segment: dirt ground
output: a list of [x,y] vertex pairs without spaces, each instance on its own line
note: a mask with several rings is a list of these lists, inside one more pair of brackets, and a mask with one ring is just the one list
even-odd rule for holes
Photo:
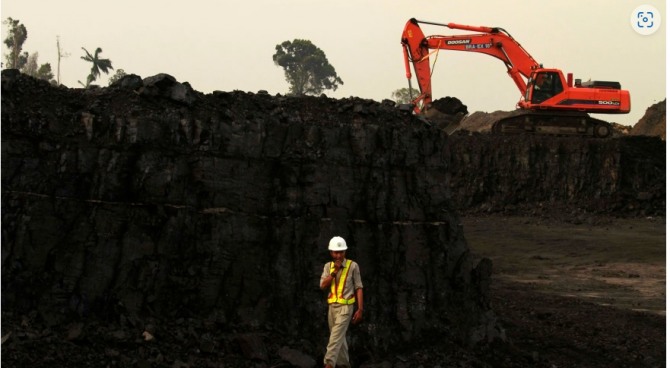
[[[584,224],[525,217],[473,216],[461,218],[466,238],[474,255],[493,259],[492,304],[511,342],[520,349],[520,355],[539,366],[554,367],[665,367],[665,331],[666,257],[665,218],[599,219]],[[500,366],[517,366],[515,362],[501,363]]]

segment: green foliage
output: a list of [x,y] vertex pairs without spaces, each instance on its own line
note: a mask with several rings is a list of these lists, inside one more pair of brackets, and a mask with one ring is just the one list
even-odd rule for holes
[[38,52],[30,54],[27,52],[22,52],[23,45],[27,39],[27,28],[17,20],[8,17],[3,23],[9,27],[8,36],[3,42],[10,51],[5,57],[7,63],[6,67],[10,69],[18,69],[23,73],[36,78],[53,82],[53,74],[49,63],[38,65]]
[[410,94],[410,88],[402,88],[394,91],[391,96],[394,101],[399,104],[408,104],[412,102],[412,100],[418,96],[420,92],[412,87]]
[[342,80],[336,73],[334,68],[328,61],[324,52],[313,44],[308,40],[295,39],[293,42],[286,41],[279,45],[276,45],[276,52],[273,56],[273,60],[275,64],[284,68],[286,81],[290,84],[289,94],[296,96],[309,95],[318,95],[324,90],[336,90],[339,84],[343,84]]
[[57,82],[53,79],[54,75],[52,71],[50,63],[45,63],[40,66],[37,71],[36,78],[49,81],[53,84]]
[[86,49],[82,47],[86,54],[80,58],[93,64],[92,65],[90,73],[87,77],[85,84],[80,81],[78,81],[81,85],[87,88],[100,76],[101,72],[108,74],[110,69],[113,69],[111,61],[108,59],[101,59],[99,56],[102,51],[103,50],[99,47],[96,49],[94,55],[91,55]]
[[15,20],[9,17],[2,23],[8,25],[9,29],[8,35],[4,42],[9,50],[9,54],[5,55],[7,63],[7,68],[12,69],[20,69],[28,62],[28,53],[22,53],[22,49],[23,45],[27,39],[27,29],[19,20]]
[[20,70],[23,73],[39,79],[45,80],[54,83],[56,82],[53,80],[54,76],[51,68],[51,64],[47,63],[40,65],[38,63],[38,57],[39,55],[36,51],[27,57],[27,61]]
[[108,83],[110,86],[114,83],[122,78],[127,75],[123,69],[117,69],[114,75],[111,76]]

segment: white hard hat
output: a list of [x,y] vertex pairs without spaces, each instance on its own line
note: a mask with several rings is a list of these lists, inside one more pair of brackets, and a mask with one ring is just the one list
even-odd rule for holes
[[347,249],[346,241],[345,241],[342,237],[336,236],[331,239],[329,243],[328,250],[333,251],[343,251]]

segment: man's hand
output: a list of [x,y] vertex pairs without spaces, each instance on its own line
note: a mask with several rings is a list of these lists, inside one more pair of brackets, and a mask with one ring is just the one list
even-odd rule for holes
[[342,262],[341,260],[338,260],[334,261],[334,269],[336,272],[340,270],[342,267]]
[[355,325],[363,321],[363,311],[362,309],[358,309],[354,314],[352,320],[352,324]]

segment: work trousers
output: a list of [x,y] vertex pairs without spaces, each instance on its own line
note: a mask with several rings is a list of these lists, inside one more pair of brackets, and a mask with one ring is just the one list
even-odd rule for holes
[[330,364],[334,366],[350,368],[348,349],[346,338],[346,334],[354,309],[354,305],[346,305],[334,303],[329,305],[328,312],[328,321],[330,332],[330,336],[329,341],[324,359],[324,364]]

